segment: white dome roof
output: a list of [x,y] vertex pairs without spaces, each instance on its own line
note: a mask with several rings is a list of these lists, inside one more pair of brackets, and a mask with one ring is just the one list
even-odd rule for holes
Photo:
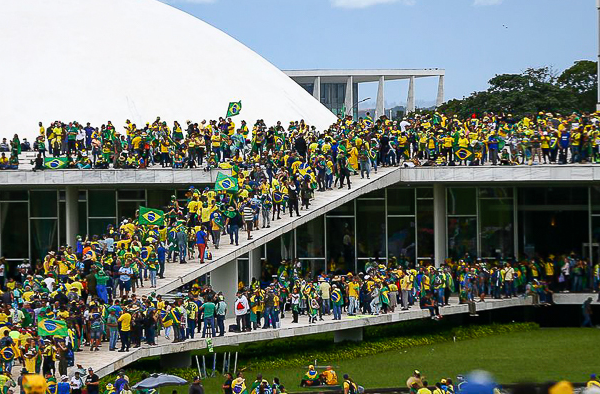
[[198,122],[225,116],[229,102],[241,100],[243,109],[233,120],[238,125],[243,118],[251,126],[259,117],[269,125],[281,120],[284,125],[291,120],[303,120],[322,129],[335,122],[335,116],[301,87],[262,57],[223,32],[184,12],[155,0],[0,0],[0,54],[0,137],[11,137],[15,133],[30,138],[37,136],[39,120],[46,126],[53,120],[89,122],[98,127],[110,119],[119,130],[127,118],[140,126],[159,116],[170,124],[177,119],[183,126],[186,119]]

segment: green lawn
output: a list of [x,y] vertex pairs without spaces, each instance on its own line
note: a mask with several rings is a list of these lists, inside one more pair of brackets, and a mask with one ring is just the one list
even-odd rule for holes
[[[540,382],[565,379],[576,382],[585,382],[591,373],[600,373],[600,329],[559,328],[557,329],[542,329],[524,332],[498,335],[484,338],[416,347],[406,350],[384,352],[376,355],[343,361],[335,365],[339,378],[346,372],[358,383],[368,388],[393,387],[404,386],[404,382],[414,369],[419,369],[433,383],[444,377],[454,378],[459,374],[463,374],[474,369],[484,369],[490,371],[500,383],[510,383],[522,381]],[[271,381],[276,375],[289,391],[301,391],[298,384],[301,377],[305,371],[301,368],[287,368],[278,370],[244,371],[247,382],[252,382],[258,372]],[[203,383],[208,394],[217,394],[221,392],[222,377],[206,379]],[[172,388],[165,388],[160,392],[170,394]],[[184,392],[187,388],[180,387],[178,392]]]

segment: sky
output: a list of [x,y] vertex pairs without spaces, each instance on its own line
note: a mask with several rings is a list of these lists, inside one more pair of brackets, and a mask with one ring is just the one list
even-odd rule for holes
[[[348,68],[445,68],[445,99],[460,98],[487,88],[487,81],[497,74],[518,73],[529,67],[550,66],[560,72],[578,60],[596,60],[598,43],[596,1],[592,0],[161,0],[209,23],[237,39],[281,69]],[[418,107],[435,103],[437,91],[437,78],[417,79],[415,86],[415,96]],[[405,103],[408,87],[406,80],[385,83],[386,107]],[[373,107],[376,95],[377,83],[359,85],[359,99],[372,98],[360,107]]]

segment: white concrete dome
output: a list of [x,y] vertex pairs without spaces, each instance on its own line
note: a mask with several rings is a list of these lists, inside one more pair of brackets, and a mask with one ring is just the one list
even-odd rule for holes
[[119,130],[127,118],[140,126],[160,116],[171,126],[173,119],[183,124],[188,119],[198,121],[226,116],[228,102],[242,100],[243,110],[233,119],[237,126],[243,118],[251,126],[259,117],[269,124],[304,119],[309,124],[323,128],[336,121],[334,115],[301,87],[262,57],[228,35],[191,15],[156,0],[0,0],[0,54],[0,137],[10,137],[16,132],[21,137],[33,138],[40,131],[37,125],[40,120],[47,126],[52,120],[89,122],[98,127],[110,119]]

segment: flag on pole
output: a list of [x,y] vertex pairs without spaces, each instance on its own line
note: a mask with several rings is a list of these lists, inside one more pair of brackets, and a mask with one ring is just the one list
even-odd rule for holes
[[49,319],[41,319],[38,323],[38,335],[42,337],[47,336],[59,336],[64,337],[68,336],[68,330],[67,325],[65,321]]
[[240,114],[242,108],[242,104],[241,100],[237,102],[230,102],[228,107],[227,114],[226,116],[229,117],[239,115],[239,112]]
[[60,157],[56,158],[45,158],[44,161],[44,167],[47,169],[60,169],[67,168],[68,166],[68,158],[64,157]]
[[164,211],[156,209],[148,208],[140,206],[139,211],[139,217],[138,221],[139,225],[157,225],[161,226],[164,225],[164,218],[165,214]]
[[234,193],[238,191],[238,182],[236,178],[226,175],[222,173],[218,173],[216,178],[215,185],[215,191],[224,191]]

